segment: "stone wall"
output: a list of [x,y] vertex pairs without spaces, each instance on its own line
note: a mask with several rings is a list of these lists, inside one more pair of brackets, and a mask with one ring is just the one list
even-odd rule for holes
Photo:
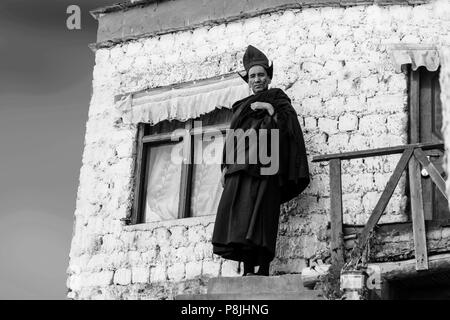
[[[450,5],[447,0],[417,6],[358,6],[345,8],[329,7],[285,10],[237,21],[129,41],[97,50],[93,78],[93,91],[86,130],[85,146],[76,206],[74,230],[68,273],[68,298],[144,298],[169,299],[179,292],[204,292],[204,281],[212,276],[237,275],[237,265],[213,256],[210,242],[215,216],[192,218],[133,226],[124,226],[120,219],[125,217],[132,206],[136,124],[125,121],[115,107],[115,96],[146,89],[212,77],[242,69],[242,56],[247,45],[252,44],[264,51],[274,64],[273,86],[283,88],[291,98],[304,132],[309,160],[315,155],[396,145],[407,143],[407,74],[395,72],[387,51],[390,43],[429,43],[439,45],[450,41]],[[327,163],[310,163],[312,182],[302,195],[282,207],[276,258],[272,264],[272,273],[299,273],[317,253],[329,251],[329,183]],[[344,222],[350,224],[363,224],[375,205],[399,157],[390,156],[343,162]],[[403,178],[381,222],[406,221]]]

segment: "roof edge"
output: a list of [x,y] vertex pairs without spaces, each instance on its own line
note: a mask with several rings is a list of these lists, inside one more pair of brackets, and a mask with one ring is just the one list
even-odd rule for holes
[[106,6],[91,10],[90,12],[91,16],[98,20],[99,15],[120,11],[125,11],[131,8],[139,6],[143,6],[157,2],[162,2],[167,0],[127,0],[126,2],[122,2]]
[[[94,18],[98,20],[99,16],[109,13],[120,11],[125,11],[138,6],[144,7],[153,3],[159,3],[168,1],[170,0],[127,0],[127,1],[118,3],[111,5],[91,10],[90,13]],[[360,5],[370,4],[383,6],[386,5],[406,4],[411,5],[417,5],[426,3],[432,0],[341,0],[338,5],[345,7]],[[315,7],[325,6],[330,4],[330,2],[326,0],[310,1],[292,1],[300,6]]]

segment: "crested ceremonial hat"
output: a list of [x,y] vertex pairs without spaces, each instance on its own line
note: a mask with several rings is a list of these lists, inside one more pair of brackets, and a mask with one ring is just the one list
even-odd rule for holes
[[244,81],[248,82],[248,73],[251,67],[258,65],[262,66],[266,71],[271,79],[273,75],[273,62],[269,67],[269,61],[265,54],[258,49],[251,45],[250,44],[247,48],[245,53],[243,57],[243,63],[245,70],[245,75],[239,74]]

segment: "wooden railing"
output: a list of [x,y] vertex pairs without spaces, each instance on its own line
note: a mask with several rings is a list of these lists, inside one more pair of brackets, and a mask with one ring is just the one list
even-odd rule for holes
[[[421,184],[421,173],[420,166],[427,171],[431,179],[446,199],[445,182],[436,168],[428,159],[427,154],[432,155],[437,150],[444,151],[444,143],[418,143],[406,145],[359,151],[316,156],[312,161],[316,162],[329,161],[330,175],[330,200],[331,208],[330,212],[331,230],[331,251],[332,263],[346,269],[356,269],[361,263],[362,256],[375,227],[382,215],[394,191],[403,172],[408,165],[411,207],[416,263],[416,270],[428,270],[428,259],[426,243],[426,235]],[[357,237],[357,242],[350,255],[350,259],[345,263],[343,228],[343,213],[341,167],[341,161],[355,159],[396,154],[402,155],[371,215],[363,229]]]

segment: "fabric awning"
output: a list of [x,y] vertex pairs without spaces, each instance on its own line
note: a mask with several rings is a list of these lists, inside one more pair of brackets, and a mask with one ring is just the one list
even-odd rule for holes
[[401,66],[407,64],[411,64],[412,69],[415,70],[422,66],[426,67],[427,70],[432,71],[436,71],[440,64],[439,53],[436,47],[431,45],[411,44],[395,44],[389,46],[389,52],[395,68],[396,72],[401,72]]
[[174,86],[126,95],[121,97],[116,103],[116,107],[121,114],[124,121],[132,123],[138,123],[140,122],[154,124],[164,120],[177,120],[184,121],[212,111],[216,108],[230,108],[234,102],[250,95],[249,87],[238,75],[230,77],[225,77],[198,81],[176,87]]

